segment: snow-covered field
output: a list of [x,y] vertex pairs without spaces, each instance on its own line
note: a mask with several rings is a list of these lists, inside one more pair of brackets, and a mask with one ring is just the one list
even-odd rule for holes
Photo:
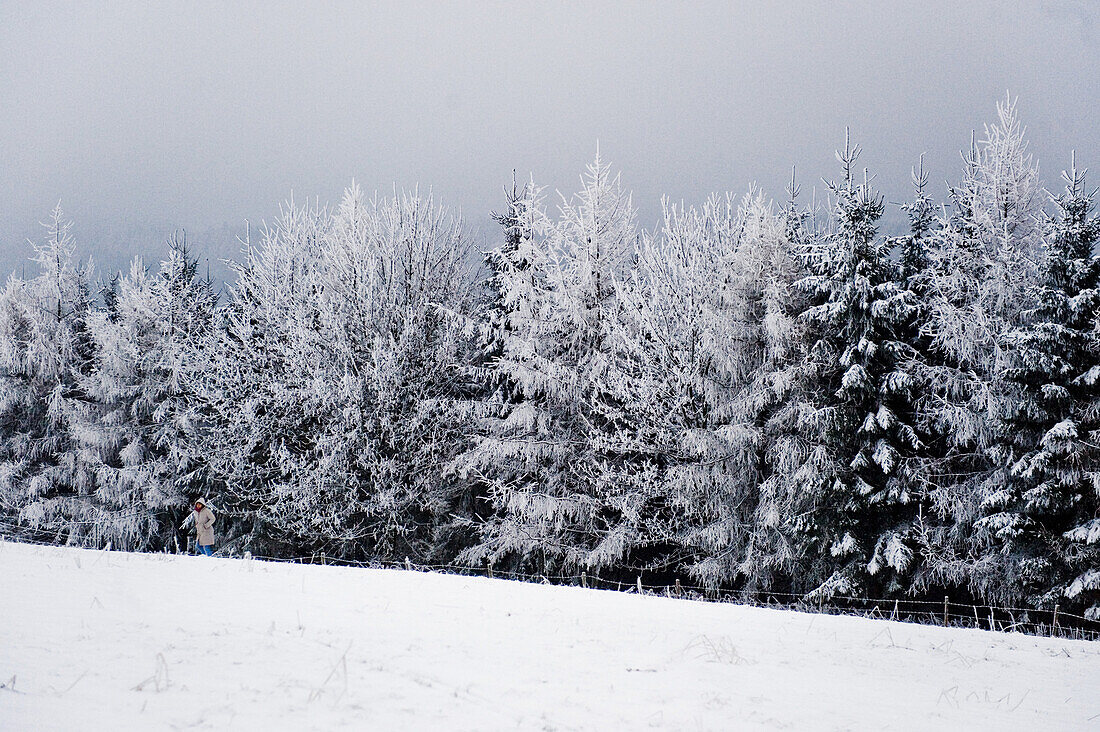
[[710,729],[1100,729],[1100,644],[779,611],[459,576],[37,547],[0,541],[0,730],[141,729],[421,729],[425,730]]

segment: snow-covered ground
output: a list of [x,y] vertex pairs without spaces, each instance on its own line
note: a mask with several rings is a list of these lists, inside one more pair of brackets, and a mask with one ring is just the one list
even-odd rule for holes
[[779,611],[460,576],[38,547],[0,542],[0,730],[142,729],[377,729],[470,730],[667,729],[1100,729],[1100,644]]

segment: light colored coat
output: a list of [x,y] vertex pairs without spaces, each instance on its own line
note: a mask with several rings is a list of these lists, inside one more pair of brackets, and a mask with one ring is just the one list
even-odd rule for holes
[[197,538],[197,544],[200,546],[206,546],[213,545],[214,541],[214,535],[213,528],[215,521],[215,516],[209,507],[204,505],[195,517],[195,523]]

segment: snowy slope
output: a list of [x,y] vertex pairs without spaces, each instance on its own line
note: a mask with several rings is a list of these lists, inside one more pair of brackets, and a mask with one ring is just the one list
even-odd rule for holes
[[125,554],[0,543],[0,713],[0,729],[503,729],[1086,729],[1100,729],[1100,644],[797,613],[467,577],[158,555]]

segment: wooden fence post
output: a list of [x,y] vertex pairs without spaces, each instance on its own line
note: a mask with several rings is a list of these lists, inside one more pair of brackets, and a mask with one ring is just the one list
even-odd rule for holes
[[642,594],[643,590],[642,579],[640,573],[637,577],[637,590],[638,594]]
[[682,596],[682,590],[680,580],[677,578],[675,581],[675,590],[677,598]]
[[581,576],[581,584],[583,588],[587,588],[587,576],[585,571],[582,571]]
[[973,608],[975,620],[975,628],[980,628],[980,622],[976,605]]
[[949,599],[947,595],[945,595],[944,602],[944,606],[943,625],[946,626],[948,625],[948,613]]
[[412,569],[410,559],[406,556],[404,562],[406,571],[411,571]]
[[1052,635],[1053,633],[1053,628],[1057,627],[1058,623],[1058,616],[1059,606],[1060,605],[1056,604],[1053,611],[1052,628]]
[[489,578],[493,578],[493,569],[492,562],[488,560],[487,565],[487,574]]

